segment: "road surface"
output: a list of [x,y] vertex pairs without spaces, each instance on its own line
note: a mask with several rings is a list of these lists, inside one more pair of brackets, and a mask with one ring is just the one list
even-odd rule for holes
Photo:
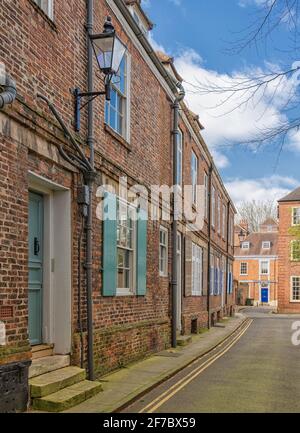
[[292,323],[300,319],[299,317],[275,315],[270,309],[262,308],[247,308],[242,312],[249,318],[239,331],[214,351],[194,363],[166,382],[157,387],[127,408],[122,413],[161,413],[246,412],[251,413],[264,412],[300,412],[300,347],[292,344]]

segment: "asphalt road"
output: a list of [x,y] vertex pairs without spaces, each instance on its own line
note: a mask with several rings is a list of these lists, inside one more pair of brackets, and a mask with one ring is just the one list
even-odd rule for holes
[[284,412],[300,412],[300,346],[294,346],[291,341],[292,333],[291,327],[293,322],[300,319],[296,317],[273,315],[270,310],[262,308],[249,308],[242,312],[250,318],[248,322],[241,331],[241,335],[234,336],[215,351],[188,367],[166,382],[162,384],[125,409],[122,413],[135,413],[139,412],[152,413],[199,413],[208,412],[212,413],[227,412],[257,413]]

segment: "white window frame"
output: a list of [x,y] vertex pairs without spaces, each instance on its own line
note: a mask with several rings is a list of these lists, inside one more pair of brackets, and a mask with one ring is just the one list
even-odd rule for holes
[[270,249],[271,247],[271,242],[269,241],[263,241],[262,244],[262,249]]
[[[212,252],[210,255],[210,283],[211,283],[210,290],[210,296],[213,296],[214,294],[215,275],[215,260],[214,255]],[[212,274],[211,273],[212,271]],[[211,276],[212,275],[212,278]]]
[[212,227],[215,228],[215,220],[216,198],[216,190],[213,186],[212,189],[212,198],[211,221]]
[[295,278],[298,278],[299,280],[299,293],[300,291],[300,276],[294,276],[296,275],[292,276],[291,275],[290,284],[290,302],[295,303],[300,303],[300,298],[299,300],[295,299],[293,299],[293,282]]
[[[260,275],[269,276],[270,274],[270,260],[260,260],[259,265],[259,271]],[[267,269],[268,267],[267,273],[262,273],[262,263],[267,263]]]
[[223,204],[222,224],[222,233],[223,239],[225,239],[226,227],[226,207],[224,203]]
[[[118,249],[132,250],[132,268],[130,280],[130,287],[118,287],[118,280],[117,283],[116,296],[131,296],[135,295],[136,291],[136,279],[137,275],[136,262],[136,258],[137,250],[136,252],[137,244],[137,220],[136,215],[134,215],[132,221],[133,221],[132,242],[132,249],[120,247],[117,243],[117,257],[118,255]],[[137,208],[123,199],[118,196],[118,201],[124,205],[127,205],[129,210],[135,214],[137,213]],[[117,228],[119,224],[119,220],[117,218]],[[119,267],[117,262],[117,264],[117,274]]]
[[203,290],[203,283],[202,279],[203,271],[203,250],[201,247],[194,243],[192,243],[192,296],[202,296]]
[[112,129],[114,132],[127,141],[127,143],[130,143],[130,121],[131,117],[130,112],[130,103],[131,97],[130,93],[131,71],[131,57],[129,52],[126,52],[124,56],[125,60],[125,82],[124,80],[125,87],[125,91],[124,95],[112,81],[111,86],[114,91],[123,99],[124,103],[124,109],[125,111],[123,115],[123,130],[122,134],[110,124],[110,111],[109,114],[109,118],[106,122],[106,110],[107,105],[110,107],[110,101],[105,101],[105,122],[108,127]]
[[194,151],[192,149],[191,158],[191,170],[192,190],[192,204],[196,206],[197,204],[197,195],[198,175],[198,158]]
[[34,1],[41,10],[53,21],[54,11],[54,7],[53,1],[55,0],[41,0],[39,3],[39,0],[34,0]]
[[300,261],[300,257],[299,259],[295,259],[293,256],[293,244],[296,243],[300,243],[300,240],[292,240],[290,243],[291,253],[290,251],[291,257],[291,261],[295,262],[299,262]]
[[[168,275],[168,237],[169,233],[167,228],[163,226],[160,226],[159,235],[159,273],[161,277],[167,277]],[[161,258],[162,260],[161,253],[161,248],[165,248],[165,257],[164,268],[162,271],[161,266]],[[164,232],[166,237],[166,244],[162,244],[161,241],[161,235],[160,237],[161,232]]]
[[248,242],[242,242],[241,247],[241,249],[245,249],[244,250],[246,249],[249,250],[250,246],[250,242],[246,241]]
[[[240,265],[240,275],[243,276],[247,276],[248,274],[248,263],[246,262],[241,262]],[[244,264],[246,268],[246,272],[242,272],[242,268]]]
[[182,188],[183,178],[183,133],[180,128],[179,131],[177,139],[176,151],[177,155],[176,158],[177,162],[176,173],[176,184],[180,187]]
[[209,217],[208,216],[208,202],[209,204],[208,195],[208,176],[206,172],[204,174],[204,181],[205,197],[205,204],[204,202],[205,208],[205,218]]
[[[295,211],[299,211],[300,214],[300,208],[300,207],[293,207],[292,210],[292,224],[290,225],[295,226],[296,226],[300,225],[300,215],[299,216],[295,215]],[[299,218],[299,222],[297,222],[297,217]],[[295,221],[296,219],[296,223]]]

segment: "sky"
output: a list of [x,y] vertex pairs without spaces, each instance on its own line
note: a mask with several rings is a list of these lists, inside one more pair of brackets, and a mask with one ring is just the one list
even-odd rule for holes
[[237,110],[238,101],[233,98],[225,104],[219,104],[225,97],[216,94],[200,95],[195,87],[199,82],[226,84],[239,77],[247,77],[263,71],[280,70],[286,67],[291,68],[295,59],[285,52],[290,40],[289,23],[282,23],[272,35],[272,39],[260,46],[247,48],[238,54],[232,53],[233,42],[240,38],[244,31],[264,12],[263,8],[264,0],[143,0],[143,7],[155,26],[150,36],[153,46],[165,52],[173,57],[178,71],[183,78],[185,87],[187,91],[186,102],[190,109],[199,114],[201,122],[205,128],[203,135],[213,155],[228,191],[237,205],[244,200],[277,200],[300,185],[300,131],[288,135],[281,153],[278,143],[257,147],[244,143],[266,128],[270,128],[286,118],[285,107],[287,95],[298,87],[298,76],[288,77],[282,80],[274,98],[269,96],[274,93],[271,88],[257,99]]

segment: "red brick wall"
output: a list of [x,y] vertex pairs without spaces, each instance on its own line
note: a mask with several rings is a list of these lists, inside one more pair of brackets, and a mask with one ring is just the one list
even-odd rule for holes
[[[234,278],[242,283],[250,281],[249,284],[249,289],[250,293],[248,292],[247,296],[256,301],[254,302],[259,302],[260,296],[261,284],[256,281],[270,281],[274,282],[269,285],[269,302],[276,302],[278,298],[278,259],[270,259],[270,275],[266,276],[260,275],[260,268],[259,259],[235,259],[234,266]],[[248,275],[240,275],[240,267],[241,263],[248,263]]]
[[291,280],[291,276],[300,276],[300,263],[291,261],[290,241],[296,238],[289,234],[289,230],[291,226],[292,218],[292,207],[299,207],[300,203],[294,202],[288,203],[283,203],[279,203],[279,228],[278,251],[279,260],[278,283],[278,308],[279,312],[296,313],[300,313],[300,303],[290,301]]
[[[80,223],[76,201],[77,187],[81,182],[80,176],[58,157],[55,144],[65,143],[64,138],[44,103],[37,102],[36,95],[38,91],[52,100],[69,128],[73,131],[74,103],[70,90],[76,87],[86,90],[86,37],[84,28],[86,21],[86,2],[82,0],[67,1],[55,0],[54,24],[39,10],[32,0],[9,1],[0,0],[1,43],[0,58],[17,83],[19,100],[1,116],[2,125],[0,132],[1,160],[0,164],[1,182],[1,233],[0,242],[1,286],[0,305],[13,305],[15,318],[7,320],[9,346],[0,352],[7,361],[11,352],[26,351],[28,357],[27,304],[28,276],[27,228],[28,222],[28,169],[72,190],[72,305],[73,361],[79,362],[77,303],[77,278],[78,260],[77,251]],[[131,59],[131,143],[126,143],[104,128],[104,100],[99,97],[95,103],[95,164],[98,171],[113,179],[126,174],[129,185],[138,183],[147,187],[151,185],[171,184],[172,138],[172,111],[168,97],[135,46],[128,38],[104,0],[99,0],[95,5],[95,32],[101,32],[105,16],[109,13],[120,37],[127,44]],[[125,297],[105,298],[101,297],[101,255],[102,223],[94,218],[93,289],[96,370],[99,374],[149,353],[163,349],[170,344],[170,299],[169,278],[159,278],[158,266],[159,224],[148,222],[147,293],[145,297]],[[207,320],[205,309],[206,297],[192,301],[187,299],[184,307],[185,323],[196,313],[201,327]],[[84,270],[82,266],[82,292],[80,300],[84,334],[86,331],[86,305],[84,281]],[[86,109],[82,110],[82,128],[78,137],[86,153]],[[189,138],[186,144],[188,154],[192,146],[201,158],[201,152]],[[190,183],[190,158],[185,159],[186,179]],[[95,90],[102,90],[102,81],[95,77]],[[215,243],[225,252],[225,242],[216,238]],[[204,169],[208,170],[207,162],[201,160],[200,179]],[[84,260],[84,237],[80,261]],[[96,180],[95,190],[102,180],[100,176]],[[220,308],[220,301],[216,298],[216,309]],[[205,240],[207,227],[201,236]],[[95,199],[94,214],[98,203]]]

